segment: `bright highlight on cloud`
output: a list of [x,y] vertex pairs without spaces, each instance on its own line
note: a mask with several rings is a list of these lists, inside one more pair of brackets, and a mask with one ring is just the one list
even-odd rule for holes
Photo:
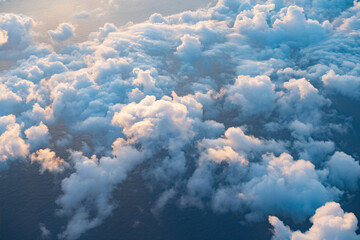
[[6,30],[0,30],[0,46],[8,42],[8,35]]
[[[75,35],[75,24],[65,22],[49,32],[51,43],[60,49],[37,42],[33,28],[37,20],[26,16],[7,13],[0,14],[0,60],[17,60],[16,65],[0,73],[0,168],[5,170],[18,160],[32,163],[39,167],[39,174],[54,173],[61,181],[61,193],[57,198],[54,213],[65,222],[61,232],[56,233],[59,239],[78,239],[111,217],[118,203],[112,192],[137,170],[149,190],[159,194],[149,210],[161,218],[161,210],[170,202],[185,210],[193,207],[206,211],[210,210],[218,214],[235,213],[244,224],[255,224],[269,220],[274,229],[273,239],[358,239],[356,216],[352,213],[345,213],[340,206],[358,192],[360,178],[359,151],[351,146],[358,145],[357,134],[360,75],[359,41],[360,3],[351,1],[260,1],[221,0],[212,6],[194,11],[188,11],[166,17],[155,13],[142,23],[119,26],[109,23],[90,34],[87,41],[70,44],[68,40]],[[300,225],[310,219],[312,226],[307,232],[293,231],[279,219],[286,219]],[[85,11],[72,17],[85,20],[93,15]],[[43,222],[39,225],[44,236],[51,234]]]

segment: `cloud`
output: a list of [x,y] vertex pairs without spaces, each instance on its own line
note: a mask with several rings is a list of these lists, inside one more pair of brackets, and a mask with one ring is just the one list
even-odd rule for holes
[[306,240],[314,240],[327,239],[331,240],[340,239],[347,239],[352,240],[359,239],[360,236],[356,234],[357,226],[358,222],[356,216],[352,213],[345,213],[341,208],[340,204],[333,202],[328,202],[323,206],[317,209],[315,214],[310,220],[313,224],[309,230],[304,233],[298,231],[292,232],[289,227],[285,226],[283,222],[276,217],[272,216],[269,217],[269,222],[274,228],[274,236],[271,238],[274,240],[293,239]]
[[90,13],[87,11],[81,11],[81,12],[74,14],[72,17],[76,19],[87,19],[89,18],[91,13]]
[[48,149],[41,149],[30,155],[31,164],[32,163],[36,162],[41,165],[40,172],[40,173],[44,173],[45,171],[54,172],[58,172],[56,173],[63,172],[69,165],[64,160],[58,157],[56,157],[56,153],[47,148]]
[[202,122],[202,105],[190,96],[179,97],[174,93],[172,98],[166,96],[158,100],[153,96],[147,96],[137,104],[131,103],[123,108],[120,112],[115,113],[112,123],[123,128],[123,132],[126,136],[128,141],[141,144],[142,147],[151,154],[155,154],[159,151],[168,151],[168,156],[164,158],[160,164],[155,164],[155,167],[151,174],[157,179],[165,181],[172,179],[178,175],[184,173],[186,169],[186,160],[183,152],[188,144],[192,143],[195,139],[204,136],[219,135],[223,129],[223,125],[215,122],[208,121]]
[[263,161],[265,161],[266,170],[265,174],[257,177],[253,177],[244,187],[241,195],[254,211],[246,216],[250,219],[256,219],[262,216],[271,214],[278,214],[290,216],[297,221],[303,220],[307,217],[318,207],[329,201],[338,199],[341,193],[336,189],[326,187],[322,182],[323,172],[315,169],[315,167],[311,162],[302,160],[294,161],[292,157],[288,154],[283,154],[278,157],[271,155],[265,157]]
[[[187,195],[183,196],[182,203],[185,205],[194,205],[198,206],[203,204],[202,200],[206,201],[211,200],[213,209],[220,212],[225,212],[229,210],[238,211],[244,210],[244,205],[241,199],[236,197],[241,190],[241,185],[253,177],[254,177],[251,172],[252,164],[249,160],[253,160],[260,156],[268,151],[274,151],[281,154],[285,149],[286,143],[260,139],[253,136],[246,135],[241,128],[232,128],[226,130],[224,137],[216,139],[204,139],[200,144],[201,150],[201,154],[199,158],[197,167],[187,184]],[[223,179],[220,183],[214,179]],[[254,170],[259,165],[254,164]],[[221,185],[228,186],[222,189]]]
[[310,19],[306,19],[303,8],[296,6],[289,6],[282,8],[279,12],[280,14],[274,16],[271,20],[271,25],[270,27],[267,21],[267,15],[271,13],[275,8],[275,4],[257,5],[250,12],[244,11],[237,16],[234,26],[241,37],[243,37],[254,46],[268,45],[275,46],[279,46],[279,44],[284,43],[294,47],[305,46],[311,43],[316,43],[325,37],[331,30],[331,24],[327,21],[320,23],[318,21]]
[[300,121],[304,123],[310,123],[316,125],[320,123],[322,115],[321,108],[329,104],[329,100],[325,99],[313,85],[306,79],[302,78],[303,79],[291,79],[283,84],[283,85],[286,90],[278,100],[278,113],[286,119],[292,119]]
[[[314,213],[315,209],[330,201],[344,201],[358,188],[358,163],[354,158],[359,154],[351,146],[358,144],[349,129],[356,129],[356,117],[354,113],[341,110],[356,109],[358,98],[359,57],[355,53],[359,46],[357,24],[359,4],[346,1],[253,1],[221,0],[213,6],[168,16],[153,14],[146,22],[119,27],[107,22],[84,42],[67,44],[66,40],[74,35],[75,27],[65,22],[50,33],[54,41],[65,41],[57,51],[38,43],[33,27],[36,23],[33,19],[22,15],[0,14],[0,36],[7,36],[7,40],[0,41],[0,60],[18,60],[13,67],[0,72],[0,158],[3,166],[19,158],[24,159],[30,155],[30,161],[40,164],[40,172],[66,172],[60,175],[62,192],[57,201],[59,214],[69,220],[59,238],[76,239],[86,231],[99,225],[110,216],[116,206],[112,192],[141,164],[141,177],[154,192],[153,212],[161,216],[161,209],[169,202],[180,202],[181,207],[194,206],[222,213],[232,211],[240,213],[244,220],[257,221],[273,215],[302,222]],[[274,221],[287,237],[293,233],[278,222]],[[351,98],[349,106],[338,102],[342,95]],[[63,152],[70,152],[70,159],[61,159]],[[84,11],[76,17],[88,16]],[[342,147],[348,154],[342,153]]]
[[236,80],[234,85],[228,86],[225,93],[225,101],[229,104],[235,105],[235,109],[238,105],[241,108],[240,113],[246,117],[256,114],[267,114],[271,113],[275,105],[276,94],[274,89],[275,87],[271,80],[268,76],[257,76],[253,78],[249,76],[238,76]]
[[48,49],[44,45],[38,44],[35,46],[33,45],[34,41],[34,34],[32,28],[35,23],[33,19],[29,17],[22,15],[18,15],[10,13],[0,13],[0,22],[1,38],[2,40],[0,46],[0,60],[12,60],[27,57],[33,54],[36,55],[42,56],[46,53],[48,53]]
[[58,42],[66,41],[67,40],[74,36],[75,26],[74,26],[70,23],[62,23],[54,30],[50,30],[49,33],[50,36],[53,41]]
[[48,239],[51,235],[51,233],[46,227],[43,223],[41,223],[39,224],[41,233],[41,239]]
[[180,46],[178,46],[176,50],[177,50],[175,54],[182,60],[185,61],[191,61],[189,62],[199,59],[201,56],[201,47],[202,49],[201,43],[197,37],[191,36],[187,34],[185,34],[181,39],[182,42]]
[[36,149],[40,147],[43,147],[49,145],[49,142],[51,137],[48,131],[48,127],[42,122],[40,122],[39,126],[33,126],[28,129],[27,128],[24,132],[32,149]]
[[326,162],[329,170],[329,182],[331,183],[340,189],[348,189],[354,191],[358,189],[360,177],[360,167],[359,162],[352,157],[348,155],[343,152],[335,152],[328,162]]
[[8,34],[6,30],[0,30],[0,46],[8,42]]
[[18,109],[21,109],[21,104],[23,99],[19,96],[13,92],[4,84],[0,83],[0,101],[2,108],[0,109],[0,113],[1,115],[5,115],[13,113],[18,111]]
[[28,155],[29,151],[29,145],[22,139],[21,134],[21,125],[16,122],[16,117],[13,115],[1,116],[0,119],[1,132],[0,139],[0,167],[3,168],[7,166],[7,162],[19,158],[24,158]]
[[342,95],[358,99],[360,97],[359,93],[360,83],[360,77],[358,76],[346,75],[340,75],[336,74],[333,70],[330,70],[329,72],[322,76],[322,80],[325,85],[329,90],[341,93]]
[[[103,219],[110,215],[115,205],[111,201],[111,194],[115,186],[123,181],[131,170],[137,165],[142,162],[144,158],[143,153],[128,145],[123,139],[119,138],[114,143],[112,157],[103,157],[98,160],[94,154],[91,158],[84,157],[81,152],[72,152],[71,157],[76,171],[62,181],[62,189],[64,194],[58,198],[57,203],[61,208],[58,213],[62,215],[66,215],[70,216],[70,220],[64,232],[61,234],[61,238],[70,239],[76,239],[85,231],[99,225]],[[90,215],[90,212],[95,213]]]

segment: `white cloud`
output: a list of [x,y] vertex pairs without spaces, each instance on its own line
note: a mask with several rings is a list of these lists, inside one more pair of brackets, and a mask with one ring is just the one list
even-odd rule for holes
[[176,50],[177,50],[175,54],[182,60],[186,62],[191,61],[189,62],[199,59],[201,56],[201,49],[202,47],[200,42],[198,38],[197,37],[191,36],[189,34],[185,34],[181,39],[182,42],[180,46],[178,46]]
[[265,174],[253,178],[246,184],[242,190],[242,196],[253,211],[253,212],[247,215],[248,218],[254,220],[265,215],[274,214],[280,214],[290,216],[297,221],[303,220],[307,217],[318,207],[329,201],[338,199],[341,193],[336,189],[330,188],[323,185],[322,181],[324,174],[322,171],[316,170],[314,165],[308,161],[300,160],[294,161],[290,155],[285,153],[277,157],[271,155],[267,156],[263,159],[266,169]]
[[283,85],[286,90],[280,97],[278,101],[278,110],[281,116],[282,116],[286,119],[292,119],[300,121],[304,123],[310,123],[316,125],[320,123],[322,115],[321,108],[329,104],[329,101],[323,97],[315,87],[306,79],[302,78],[303,79],[292,79],[284,83]]
[[62,159],[56,156],[56,153],[47,148],[45,149],[41,149],[30,155],[30,156],[31,163],[37,162],[41,165],[40,172],[43,173],[46,171],[53,172],[63,172],[69,165]]
[[32,149],[36,149],[40,147],[48,146],[50,141],[51,137],[49,133],[48,128],[43,122],[39,122],[41,123],[37,126],[33,126],[28,129],[27,128],[24,132]]
[[[331,157],[335,150],[352,149],[348,130],[355,124],[353,113],[338,111],[343,105],[335,105],[329,99],[336,101],[339,94],[351,97],[351,107],[356,109],[358,98],[359,57],[355,53],[359,48],[357,19],[360,4],[346,10],[352,3],[338,0],[324,1],[255,1],[221,0],[215,6],[165,17],[154,13],[147,22],[118,27],[108,22],[83,43],[67,45],[66,39],[74,35],[74,26],[64,23],[50,33],[55,41],[64,41],[61,51],[53,51],[34,41],[33,19],[20,15],[0,14],[0,35],[6,31],[7,40],[0,40],[0,60],[19,60],[13,68],[0,72],[0,158],[3,166],[17,158],[24,158],[33,150],[46,147],[31,155],[31,160],[41,164],[40,171],[62,172],[67,165],[60,157],[60,151],[70,151],[73,167],[62,182],[62,194],[58,199],[59,212],[70,219],[61,237],[75,239],[87,230],[99,225],[111,214],[116,205],[112,198],[113,189],[124,181],[134,168],[145,161],[142,175],[147,185],[161,194],[152,205],[157,213],[170,201],[180,200],[183,206],[193,205],[212,209],[218,212],[238,211],[251,220],[261,219],[272,214],[300,221],[306,218],[327,201],[341,200],[340,195],[345,198],[358,187],[358,163],[351,155],[356,156],[356,150],[350,150],[348,156],[337,152]],[[278,223],[287,235],[292,233]],[[47,146],[50,136],[54,145]],[[87,17],[85,11],[77,17]]]
[[21,125],[16,122],[16,117],[13,115],[1,116],[0,119],[1,132],[0,139],[0,168],[6,167],[8,161],[14,160],[20,158],[24,158],[28,155],[29,151],[29,145],[25,143],[25,142],[21,137]]
[[303,8],[296,6],[290,6],[282,8],[276,16],[275,14],[271,21],[271,26],[267,23],[269,13],[271,13],[275,8],[275,4],[270,4],[266,5],[258,5],[253,8],[251,12],[247,11],[244,11],[238,15],[234,25],[240,35],[253,45],[257,47],[264,45],[278,46],[282,43],[288,44],[290,46],[305,46],[311,43],[316,43],[325,37],[331,30],[331,25],[329,22],[319,23],[318,21],[310,19],[306,19]]
[[61,23],[55,30],[51,30],[49,31],[49,35],[50,35],[52,40],[56,42],[60,42],[65,41],[69,39],[74,36],[75,26],[70,23]]
[[213,122],[202,122],[202,105],[190,96],[183,97],[179,97],[174,93],[172,98],[166,96],[159,100],[152,96],[148,96],[138,103],[132,103],[122,108],[120,112],[115,113],[112,123],[123,128],[123,132],[127,137],[129,142],[140,143],[143,148],[151,154],[166,150],[168,152],[168,156],[164,158],[160,164],[155,164],[155,168],[151,173],[156,179],[167,180],[171,180],[179,174],[183,174],[186,171],[184,151],[186,146],[193,142],[194,138],[202,136],[219,134],[223,129],[223,125]]
[[356,216],[352,213],[345,213],[341,208],[340,204],[333,202],[328,202],[323,206],[317,209],[315,214],[310,220],[313,224],[309,230],[304,233],[298,231],[292,232],[289,227],[285,226],[277,217],[271,216],[269,218],[269,222],[274,228],[274,235],[272,239],[275,240],[296,239],[297,240],[323,240],[321,239],[334,240],[339,239],[356,240],[360,238],[360,236],[356,234],[357,226],[358,222]]
[[360,96],[359,92],[360,86],[360,77],[358,76],[346,75],[340,75],[336,74],[333,70],[330,70],[329,72],[322,76],[322,80],[325,85],[326,88],[328,88],[333,91],[338,92],[346,96],[347,96],[358,99]]
[[240,114],[245,117],[250,116],[256,114],[270,114],[275,106],[276,95],[274,90],[275,86],[271,81],[271,79],[267,76],[258,76],[254,77],[246,76],[238,76],[236,80],[234,85],[228,86],[226,90],[226,101],[233,105],[241,107]]
[[[65,193],[56,201],[60,207],[59,214],[70,216],[70,220],[65,231],[60,235],[64,238],[69,239],[77,239],[83,232],[100,224],[104,218],[110,215],[115,206],[111,201],[111,194],[115,186],[124,180],[129,172],[144,159],[143,153],[130,146],[122,139],[119,139],[114,142],[112,157],[104,157],[97,159],[95,155],[90,158],[85,157],[79,152],[71,152],[71,158],[75,165],[74,167],[76,171],[67,178],[62,181],[62,189]],[[91,217],[90,213],[94,207],[96,214]],[[87,203],[85,207],[84,202]]]
[[[29,17],[22,15],[18,15],[10,13],[0,13],[0,25],[2,40],[0,46],[0,60],[12,60],[30,56],[32,54],[41,56],[45,53],[49,53],[47,48],[41,45],[34,46],[33,41],[34,34],[32,28],[35,23],[33,19]],[[5,43],[5,39],[7,40]]]
[[335,152],[334,154],[326,164],[329,170],[329,182],[341,189],[348,189],[354,191],[358,189],[360,177],[360,167],[359,162],[352,157],[342,152]]

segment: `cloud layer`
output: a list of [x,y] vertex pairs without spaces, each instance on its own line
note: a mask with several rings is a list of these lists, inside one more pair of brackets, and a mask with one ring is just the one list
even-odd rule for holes
[[[344,213],[339,204],[359,188],[360,168],[356,151],[349,148],[351,132],[355,129],[357,116],[350,108],[358,105],[360,58],[355,52],[359,47],[359,31],[360,4],[352,1],[255,1],[221,0],[212,6],[165,17],[154,13],[146,22],[118,27],[108,22],[83,43],[67,44],[66,40],[74,36],[75,26],[70,23],[63,23],[49,33],[53,46],[37,43],[33,27],[37,21],[27,16],[5,13],[0,14],[0,61],[17,61],[14,66],[0,73],[0,166],[3,170],[19,159],[39,164],[41,173],[53,172],[62,178],[61,185],[62,194],[58,197],[56,214],[68,220],[63,232],[58,233],[60,239],[77,239],[86,231],[98,226],[110,216],[116,206],[112,193],[135,169],[141,169],[141,174],[149,189],[160,193],[152,208],[153,213],[161,215],[161,209],[170,201],[176,202],[181,208],[194,207],[213,210],[218,213],[239,212],[243,216],[240,220],[252,224],[274,215],[300,223],[311,217],[313,225],[306,233],[293,232],[276,217],[268,218],[274,227],[274,239],[319,239],[338,236],[338,239],[356,239],[357,220],[353,214]],[[344,111],[345,106],[338,103],[340,98],[350,104],[349,111]]]

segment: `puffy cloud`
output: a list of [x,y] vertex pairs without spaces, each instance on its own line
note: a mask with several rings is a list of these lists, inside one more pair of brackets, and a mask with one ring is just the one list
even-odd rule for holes
[[[284,43],[294,47],[305,46],[311,43],[316,43],[325,37],[331,30],[331,26],[329,22],[319,23],[318,21],[310,19],[306,19],[303,8],[296,6],[290,6],[282,8],[279,13],[272,18],[268,16],[275,8],[275,4],[269,4],[265,5],[257,5],[250,11],[244,11],[238,15],[234,25],[240,35],[253,45],[259,47],[263,45],[279,46],[279,44]],[[271,25],[267,24],[269,19],[271,21]]]
[[14,50],[22,50],[26,48],[32,41],[32,35],[31,28],[34,24],[33,19],[25,16],[6,13],[1,13],[0,18],[0,26],[2,31],[6,31],[6,33],[8,40],[6,43],[1,46],[1,50],[9,49]]
[[300,121],[304,123],[310,123],[316,125],[320,123],[322,115],[321,108],[329,104],[329,100],[325,99],[313,85],[306,79],[302,78],[303,79],[292,79],[284,83],[283,85],[286,90],[280,97],[278,100],[278,110],[281,116],[287,119],[292,119]]
[[52,40],[58,42],[66,41],[67,40],[74,36],[75,27],[70,23],[61,23],[55,30],[51,30],[49,31],[49,35],[50,35]]
[[329,72],[322,76],[322,80],[325,85],[325,87],[329,89],[330,90],[341,93],[342,95],[347,96],[358,99],[360,97],[359,93],[360,85],[360,77],[358,76],[346,75],[339,75],[334,72],[334,70],[330,70]]
[[[273,140],[264,140],[251,136],[245,134],[241,128],[232,128],[226,130],[224,137],[217,139],[204,139],[200,145],[202,150],[199,159],[197,167],[187,184],[187,194],[182,200],[184,205],[202,205],[202,200],[211,200],[212,206],[216,211],[225,212],[229,210],[239,211],[243,210],[244,204],[237,196],[243,183],[252,178],[254,173],[250,173],[252,165],[249,159],[253,160],[270,150],[279,153],[284,152],[286,144],[282,142],[277,142]],[[217,182],[216,179],[221,179],[221,182]],[[229,187],[220,187],[222,184]],[[219,186],[218,190],[216,186]]]
[[23,99],[18,95],[10,90],[5,84],[0,83],[0,101],[2,108],[0,109],[0,113],[1,115],[5,115],[13,113],[19,111],[20,108],[21,110],[21,105],[20,105]]
[[294,147],[298,152],[300,157],[303,159],[312,161],[314,164],[318,164],[323,162],[329,154],[333,153],[335,149],[335,144],[331,141],[318,141],[314,140],[310,138],[306,140],[295,141],[294,143]]
[[323,206],[317,209],[314,216],[310,220],[313,224],[309,230],[304,233],[298,231],[292,232],[289,227],[285,226],[277,217],[271,216],[269,218],[269,222],[274,228],[274,236],[271,238],[274,240],[293,239],[302,240],[310,240],[330,239],[328,240],[343,239],[356,240],[360,238],[355,231],[359,228],[357,227],[358,222],[356,216],[352,213],[345,213],[341,208],[340,204],[333,202],[328,202]]
[[32,149],[36,149],[36,148],[45,146],[49,145],[49,142],[51,137],[49,133],[48,128],[43,122],[39,122],[41,123],[37,126],[33,126],[28,129],[24,131],[25,134],[28,139],[30,145]]
[[180,97],[173,93],[172,98],[166,96],[158,100],[153,96],[147,96],[137,104],[133,102],[122,108],[120,112],[115,113],[112,123],[123,128],[123,132],[127,137],[129,142],[140,143],[143,148],[151,154],[155,154],[159,151],[167,151],[169,156],[164,158],[161,163],[157,163],[151,173],[155,178],[169,181],[179,174],[183,174],[186,170],[184,153],[185,147],[196,139],[202,136],[212,136],[220,134],[223,129],[223,125],[212,121],[202,121],[202,105],[190,96]]
[[9,115],[0,117],[0,134],[1,132],[0,139],[0,167],[6,167],[7,162],[19,158],[23,158],[27,156],[29,152],[29,145],[25,143],[21,136],[21,125],[16,122],[16,117],[13,115]]
[[32,163],[36,162],[41,165],[40,172],[43,173],[46,171],[53,172],[62,172],[66,169],[65,168],[69,166],[64,160],[58,157],[56,157],[56,153],[47,148],[48,149],[41,149],[30,155],[31,164]]
[[259,152],[263,152],[271,151],[279,153],[285,150],[286,143],[282,142],[277,142],[274,140],[263,140],[250,135],[246,135],[242,129],[238,127],[232,127],[227,129],[225,133],[223,138],[215,139],[205,139],[203,144],[206,146],[212,146],[216,147],[229,146],[236,150],[237,152],[241,152],[249,156],[253,155]]
[[177,50],[175,54],[182,60],[186,62],[187,61],[193,61],[198,59],[201,55],[201,49],[202,47],[200,42],[198,38],[187,34],[181,38],[182,44],[176,48],[178,49]]
[[182,204],[187,205],[203,206],[206,202],[210,201],[212,208],[216,211],[221,212],[234,211],[247,212],[245,218],[250,221],[258,221],[270,214],[278,214],[291,217],[296,221],[302,221],[312,214],[314,210],[328,201],[340,199],[341,193],[338,189],[327,186],[326,181],[327,172],[323,170],[316,170],[314,165],[311,162],[303,160],[294,160],[291,155],[284,153],[277,157],[272,154],[264,155],[260,163],[249,161],[241,153],[235,152],[230,146],[225,147],[209,148],[200,156],[198,167],[188,182],[187,187],[187,194],[182,199]]
[[329,182],[341,189],[348,189],[354,191],[358,189],[360,176],[360,167],[359,162],[352,157],[342,152],[335,152],[334,154],[326,164],[327,164],[329,171]]
[[254,211],[246,216],[250,219],[256,219],[262,216],[272,214],[278,214],[290,216],[297,221],[303,220],[313,212],[317,208],[329,201],[338,199],[340,192],[336,189],[326,187],[322,182],[324,175],[323,171],[316,170],[314,165],[310,161],[300,160],[294,161],[292,157],[288,154],[283,154],[278,157],[271,155],[264,157],[266,172],[261,176],[252,178],[244,187],[241,196]]
[[274,90],[275,86],[271,81],[271,79],[267,76],[258,76],[254,77],[246,76],[238,76],[236,80],[234,85],[230,85],[226,90],[226,101],[233,105],[238,106],[242,109],[240,111],[245,117],[251,115],[264,113],[266,114],[271,113],[275,105],[276,94]]
[[[344,147],[354,157],[358,153],[350,145],[351,134],[345,131],[355,125],[357,117],[339,110],[348,109],[337,102],[339,94],[353,98],[350,106],[356,109],[359,68],[359,58],[355,53],[359,47],[357,18],[360,4],[347,1],[332,0],[254,1],[222,0],[214,5],[203,9],[166,16],[154,13],[147,22],[117,27],[109,22],[90,35],[88,41],[67,45],[63,42],[59,51],[51,51],[34,41],[33,20],[25,16],[10,14],[0,14],[0,39],[6,32],[7,40],[0,40],[0,59],[20,59],[15,66],[0,73],[0,153],[2,163],[28,156],[29,151],[44,147],[50,138],[54,144],[31,155],[31,160],[41,165],[40,171],[60,172],[68,166],[60,157],[63,151],[70,151],[73,168],[68,168],[69,174],[62,181],[63,194],[58,198],[59,213],[68,217],[69,221],[61,237],[75,240],[85,231],[101,224],[111,213],[116,206],[112,197],[113,190],[140,164],[146,162],[141,170],[146,184],[157,193],[162,193],[152,205],[154,213],[160,214],[163,207],[170,201],[180,200],[183,206],[192,205],[212,209],[218,212],[239,211],[249,220],[262,219],[270,214],[302,221],[327,201],[339,200],[342,192],[344,197],[357,188],[358,163],[351,156],[333,152]],[[64,40],[74,34],[74,27],[64,24],[52,32],[55,40]],[[277,230],[283,229],[285,236],[291,236],[291,231],[277,221]],[[85,12],[76,17],[88,16]]]
[[41,45],[33,46],[33,38],[34,34],[32,30],[32,26],[34,25],[34,21],[32,18],[21,15],[18,15],[10,13],[0,13],[0,22],[1,38],[2,40],[0,46],[0,60],[12,60],[28,56],[34,54],[41,56],[49,51]]
[[112,157],[103,157],[99,159],[94,155],[90,158],[84,156],[79,152],[72,152],[71,157],[76,171],[62,181],[62,189],[65,193],[56,201],[60,207],[59,214],[67,215],[71,217],[66,229],[61,235],[65,239],[77,239],[83,232],[100,224],[104,218],[110,215],[112,210],[115,206],[111,201],[111,194],[115,186],[125,180],[128,173],[144,159],[144,154],[136,149],[128,145],[123,139],[119,138],[113,144],[113,150]]

